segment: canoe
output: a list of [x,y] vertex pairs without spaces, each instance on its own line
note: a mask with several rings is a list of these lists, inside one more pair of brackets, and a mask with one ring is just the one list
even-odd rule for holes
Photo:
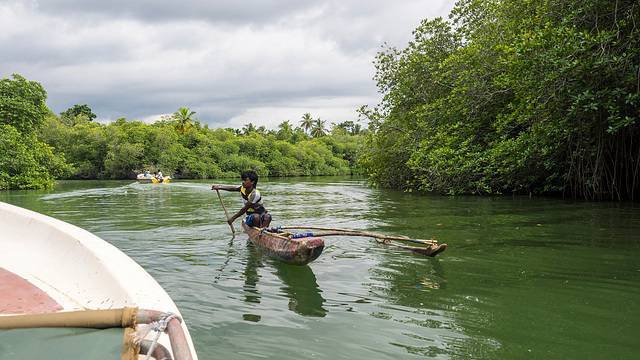
[[[152,347],[153,341],[157,339],[153,357],[180,360],[198,359],[189,332],[176,305],[163,288],[140,266],[117,248],[87,231],[65,222],[12,205],[0,202],[0,311],[0,330],[0,338],[0,342],[10,347],[0,349],[0,354],[12,354],[11,359],[44,358],[96,358],[95,349],[112,350],[113,346],[106,344],[116,339],[116,352],[129,355],[128,359],[142,359]],[[155,325],[162,325],[154,331],[144,332]],[[112,354],[105,353],[101,358],[110,358]],[[136,340],[134,334],[142,338]],[[79,338],[74,344],[73,338]]]
[[297,234],[288,233],[274,228],[262,230],[256,227],[249,227],[243,219],[242,225],[244,232],[248,235],[251,241],[269,255],[285,263],[295,265],[305,265],[319,257],[324,248],[324,240],[319,237],[297,237]]

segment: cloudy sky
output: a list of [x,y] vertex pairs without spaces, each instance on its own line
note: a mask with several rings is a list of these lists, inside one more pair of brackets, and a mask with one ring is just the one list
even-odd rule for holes
[[240,0],[236,1],[202,0],[0,0],[0,78],[10,78],[14,72],[43,85],[48,94],[47,106],[57,114],[77,104],[87,104],[98,117],[97,121],[107,122],[122,118],[151,122],[184,106],[196,112],[195,117],[212,128],[229,127],[239,128],[248,123],[273,129],[287,119],[297,126],[302,115],[307,112],[330,123],[358,120],[356,110],[363,105],[377,106],[381,97],[372,79],[376,72],[372,61],[384,42],[402,49],[412,38],[412,32],[424,18],[447,17],[455,0]]

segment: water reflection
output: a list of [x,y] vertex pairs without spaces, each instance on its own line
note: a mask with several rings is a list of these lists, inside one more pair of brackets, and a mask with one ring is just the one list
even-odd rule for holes
[[[265,262],[269,262],[269,264],[275,268],[274,274],[282,283],[280,295],[289,299],[288,309],[300,315],[312,317],[326,317],[327,311],[323,306],[326,301],[322,296],[316,277],[310,266],[298,266],[288,265],[276,260],[268,258],[262,251],[249,241],[247,241],[248,255],[244,272],[244,302],[260,304],[261,296],[257,286],[261,277],[259,273],[259,269],[265,267]],[[243,318],[248,321],[252,321],[256,322],[260,320],[260,315],[244,314]]]
[[279,262],[275,262],[274,266],[276,269],[275,275],[283,281],[283,286],[280,288],[289,299],[289,309],[303,316],[309,316],[322,317],[326,316],[327,311],[323,306],[326,300],[323,298],[315,276],[310,266],[297,266],[289,265]]
[[235,237],[235,235],[233,235],[229,241],[228,244],[225,256],[225,259],[221,265],[218,270],[219,274],[215,276],[214,281],[214,283],[217,283],[222,278],[225,273],[225,270],[229,265],[235,254],[235,251],[233,245]]
[[[388,298],[395,298],[398,305],[407,306],[411,307],[424,305],[425,297],[424,292],[432,292],[438,290],[446,290],[447,286],[447,281],[445,277],[445,272],[438,259],[428,259],[416,255],[413,261],[399,262],[393,257],[387,260],[382,261],[380,265],[370,270],[373,278],[381,281],[386,285],[378,291],[385,293]],[[397,294],[402,294],[402,297],[398,297]],[[416,269],[420,270],[418,273]]]
[[264,267],[263,261],[261,259],[261,254],[249,242],[247,242],[250,249],[244,272],[244,282],[243,291],[247,293],[244,296],[244,301],[247,302],[259,304],[261,299],[261,295],[257,287],[260,276],[258,269]]

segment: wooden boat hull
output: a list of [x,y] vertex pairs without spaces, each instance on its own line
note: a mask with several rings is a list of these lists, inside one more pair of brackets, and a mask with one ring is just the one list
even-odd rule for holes
[[[166,312],[180,316],[179,310],[166,292],[144,269],[114,246],[87,231],[62,221],[5,203],[0,202],[0,281],[0,320],[37,315],[86,313],[90,310],[99,310],[135,308]],[[175,343],[163,335],[158,342],[168,351],[186,351],[191,354],[183,359],[197,359],[189,333],[184,321],[180,323],[175,319],[173,329],[183,334],[179,343]],[[146,340],[153,340],[155,333],[151,332]]]
[[293,238],[290,233],[276,233],[262,230],[258,228],[248,226],[244,220],[242,224],[244,232],[248,235],[252,242],[268,254],[273,257],[282,262],[293,265],[305,265],[319,257],[324,249],[324,240],[319,237],[311,237]]

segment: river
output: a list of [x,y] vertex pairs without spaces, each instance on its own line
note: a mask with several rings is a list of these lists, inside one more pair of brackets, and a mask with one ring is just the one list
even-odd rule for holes
[[[345,177],[260,179],[258,186],[274,219],[272,226],[309,225],[359,229],[383,234],[435,240],[449,245],[446,251],[434,259],[358,237],[326,237],[324,253],[309,266],[287,266],[268,257],[250,244],[245,234],[232,235],[216,192],[210,190],[211,184],[240,185],[240,179],[209,181],[174,181],[168,184],[141,184],[131,181],[59,181],[52,190],[0,191],[0,200],[30,209],[87,229],[119,248],[140,264],[169,292],[187,321],[200,359],[414,359],[426,357],[441,359],[640,359],[640,212],[637,202],[591,202],[539,197],[465,197],[426,196],[368,187],[362,179]],[[231,214],[243,206],[239,194],[220,191]]]

